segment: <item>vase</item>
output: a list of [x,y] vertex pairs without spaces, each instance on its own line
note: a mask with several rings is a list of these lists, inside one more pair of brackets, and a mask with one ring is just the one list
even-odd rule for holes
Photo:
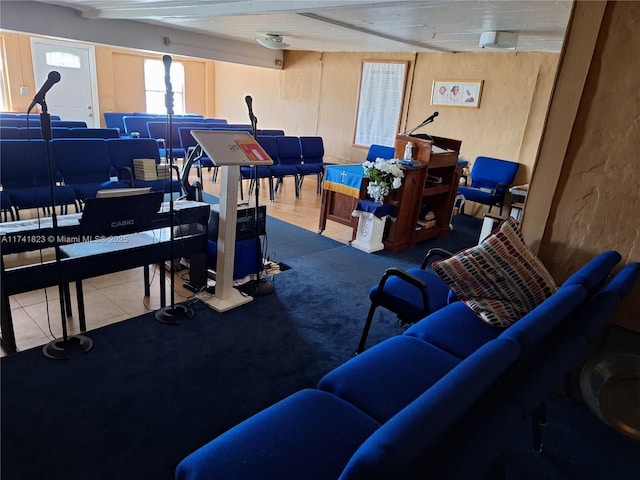
[[384,202],[384,198],[388,195],[390,190],[389,185],[385,182],[370,182],[367,188],[367,193],[373,200],[377,205],[382,205]]

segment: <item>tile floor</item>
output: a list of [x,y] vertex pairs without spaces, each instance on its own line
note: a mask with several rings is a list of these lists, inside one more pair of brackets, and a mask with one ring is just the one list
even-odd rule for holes
[[[149,297],[144,297],[143,282],[143,268],[139,268],[87,279],[83,283],[87,331],[160,309],[159,276],[157,271],[151,270],[152,283]],[[47,288],[10,297],[10,304],[18,349],[23,350],[44,345],[54,339],[62,337],[62,317],[60,311],[58,287]],[[303,183],[300,198],[295,198],[292,181],[285,181],[277,193],[275,202],[267,204],[267,214],[310,230],[317,232],[321,198],[315,193],[315,180]],[[351,228],[332,222],[327,222],[327,228],[322,235],[347,243],[351,237]],[[77,306],[74,285],[71,289],[72,307],[72,316],[65,318],[69,335],[80,333],[77,317]],[[180,302],[190,297],[191,293],[182,287],[183,281],[177,271],[175,285],[175,301]],[[7,266],[26,261],[25,257],[32,254],[10,255],[5,261]],[[219,194],[219,184],[208,180],[204,182],[206,191],[215,195]],[[0,355],[5,356],[6,352],[0,348]],[[171,301],[167,288],[167,302]],[[23,214],[21,218],[29,218]],[[165,281],[169,281],[169,274]]]

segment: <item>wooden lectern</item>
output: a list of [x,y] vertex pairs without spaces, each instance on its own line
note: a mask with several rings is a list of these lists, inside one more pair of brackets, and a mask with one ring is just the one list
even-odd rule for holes
[[[403,158],[407,142],[413,142],[413,159],[419,161],[421,165],[416,167],[406,167],[402,188],[391,192],[386,201],[396,208],[396,222],[391,222],[384,242],[386,250],[397,251],[413,247],[418,243],[428,239],[446,235],[450,232],[451,217],[461,172],[457,165],[461,141],[442,137],[413,136],[397,135],[395,142],[395,158]],[[431,216],[426,217],[427,212],[433,212]]]

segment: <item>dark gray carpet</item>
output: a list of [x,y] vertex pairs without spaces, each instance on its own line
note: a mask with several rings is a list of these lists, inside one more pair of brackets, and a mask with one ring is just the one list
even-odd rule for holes
[[[1,359],[1,418],[2,424],[1,475],[3,480],[172,479],[177,463],[187,454],[250,415],[304,387],[312,387],[327,372],[353,356],[369,304],[367,292],[387,267],[419,259],[428,247],[424,244],[397,257],[389,253],[369,254],[270,218],[267,223],[270,247],[293,268],[273,277],[274,293],[222,314],[194,302],[196,317],[173,326],[161,324],[150,314],[88,332],[95,345],[89,353],[74,352],[68,362],[45,359],[39,348],[21,352]],[[637,445],[601,423],[580,406],[562,399],[554,399],[550,405],[552,442],[548,442],[549,453],[540,459],[528,450],[526,432],[520,436],[507,467],[515,473],[508,478],[577,478],[619,479],[630,478],[639,461],[632,454]],[[380,314],[375,320],[369,339],[370,345],[402,332],[393,319]],[[439,243],[444,248],[460,241],[467,222],[479,229],[479,222],[460,216],[451,235]],[[465,239],[468,244],[476,243],[473,234]],[[542,476],[519,476],[524,472]]]

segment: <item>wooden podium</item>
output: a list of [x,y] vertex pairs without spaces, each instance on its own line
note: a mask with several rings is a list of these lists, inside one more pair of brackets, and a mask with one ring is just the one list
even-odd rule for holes
[[[453,208],[461,172],[457,165],[461,141],[442,137],[433,136],[428,139],[421,136],[409,136],[397,135],[395,142],[395,158],[403,158],[407,142],[413,142],[413,158],[420,162],[420,166],[406,168],[402,188],[391,192],[385,201],[396,208],[396,222],[390,222],[388,231],[384,241],[385,249],[392,251],[397,251],[412,247],[425,240],[449,234]],[[428,211],[433,212],[434,220],[429,224],[419,215]]]

